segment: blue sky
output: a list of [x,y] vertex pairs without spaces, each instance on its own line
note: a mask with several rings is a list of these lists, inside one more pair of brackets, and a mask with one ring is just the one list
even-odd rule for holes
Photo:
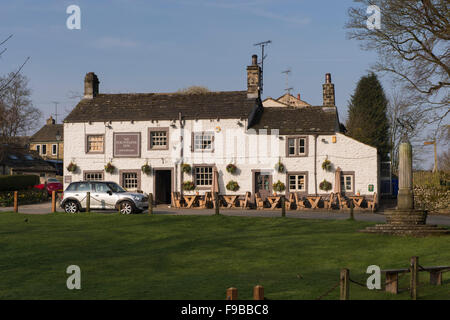
[[[336,87],[337,102],[342,120],[346,117],[347,103],[358,80],[375,60],[375,55],[361,50],[358,43],[347,39],[344,25],[347,19],[346,12],[352,1],[342,0],[303,1],[299,0],[165,0],[30,1],[17,0],[0,3],[0,39],[14,33],[0,61],[0,74],[14,70],[28,56],[32,57],[22,71],[30,80],[34,105],[43,111],[42,123],[54,110],[53,101],[58,101],[60,114],[70,110],[76,103],[77,99],[70,99],[71,92],[83,92],[83,80],[85,73],[93,71],[100,77],[100,92],[170,92],[192,85],[203,85],[213,90],[246,90],[246,66],[251,62],[251,55],[260,51],[252,44],[266,40],[274,41],[266,50],[264,96],[278,97],[284,93],[285,77],[281,72],[289,67],[292,71],[288,85],[294,88],[293,93],[301,93],[303,99],[314,105],[322,104],[322,85],[325,73],[330,72]],[[66,9],[71,3],[81,7],[81,30],[68,30]]]

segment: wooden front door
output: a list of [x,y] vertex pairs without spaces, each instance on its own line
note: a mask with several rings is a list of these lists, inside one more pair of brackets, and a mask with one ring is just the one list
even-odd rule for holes
[[268,195],[269,197],[272,193],[272,175],[261,172],[255,172],[254,177],[255,181],[254,182],[255,188],[254,193],[255,191],[255,194],[259,192],[260,196],[264,201]]

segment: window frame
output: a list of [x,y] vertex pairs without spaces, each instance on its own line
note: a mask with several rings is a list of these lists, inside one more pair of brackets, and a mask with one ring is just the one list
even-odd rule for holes
[[[346,193],[344,194],[354,195],[355,193],[355,172],[353,171],[342,171],[341,174],[341,182],[340,180],[341,186],[341,192]],[[345,177],[347,176],[351,176],[352,180],[352,187],[351,191],[347,191],[345,188]],[[342,180],[344,183],[344,185],[342,185]]]
[[[304,195],[307,195],[308,193],[308,176],[309,172],[307,171],[292,171],[290,172],[286,172],[286,192],[289,197],[290,192],[291,193],[296,193]],[[304,180],[305,187],[304,190],[297,190],[291,191],[290,186],[290,182],[289,180],[290,176],[298,176],[303,174],[305,182]]]
[[[286,147],[285,153],[286,151],[286,157],[307,157],[309,152],[309,136],[287,136],[286,139]],[[294,146],[294,154],[290,154],[290,148],[289,143],[290,139],[295,141]],[[300,153],[300,143],[301,139],[305,141],[305,146],[304,144],[305,151],[304,153]]]
[[[58,153],[58,145],[56,144],[52,144],[52,155],[56,156]],[[55,147],[55,152],[53,152],[53,150]]]
[[[215,166],[210,164],[200,164],[196,165],[193,165],[192,171],[193,169],[193,174],[192,176],[194,185],[197,189],[202,190],[210,190],[212,187],[214,183],[214,170]],[[197,171],[196,173],[197,168],[211,168],[211,185],[198,185],[197,182]]]
[[[47,146],[46,144],[42,144],[41,147],[41,155],[47,155]],[[44,149],[45,147],[45,151],[44,153]]]
[[39,144],[36,145],[36,150],[39,155],[41,155],[41,145]]
[[[169,127],[154,127],[156,128],[151,127],[153,128],[148,128],[148,139],[147,150],[155,151],[164,150],[168,150],[169,148]],[[152,133],[155,132],[166,132],[166,145],[161,147],[162,146],[152,146]]]
[[[105,134],[86,134],[85,143],[85,153],[88,154],[104,154],[105,152]],[[103,140],[103,146],[102,151],[89,151],[89,137],[99,137],[101,136]]]
[[[214,131],[200,131],[198,132],[192,132],[191,137],[191,151],[194,152],[199,152],[204,153],[202,152],[209,153],[213,153],[215,149],[215,135]],[[204,140],[203,138],[205,134],[211,134],[212,137],[211,142],[211,149],[195,149],[195,135],[199,135],[200,133],[202,136],[202,145]]]
[[137,175],[137,186],[136,190],[138,191],[141,190],[141,170],[135,169],[129,169],[127,170],[119,170],[119,185],[123,188],[128,191],[126,187],[123,185],[124,181],[123,178],[123,174],[128,173],[136,173]]
[[[99,181],[104,181],[105,176],[104,171],[100,170],[85,170],[87,171],[83,171],[83,177],[84,181],[94,181],[92,182]],[[93,180],[91,179],[87,179],[87,175],[89,175],[90,174],[99,174],[101,175],[101,179],[97,180],[98,179]]]

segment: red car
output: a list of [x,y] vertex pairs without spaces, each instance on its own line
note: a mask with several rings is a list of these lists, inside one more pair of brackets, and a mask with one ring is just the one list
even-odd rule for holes
[[[63,185],[60,181],[55,178],[48,178],[47,181],[47,191],[49,195],[51,195],[53,190],[54,191],[59,192],[63,192]],[[45,184],[38,184],[40,185],[36,185],[33,187],[39,189],[43,190],[45,188]]]

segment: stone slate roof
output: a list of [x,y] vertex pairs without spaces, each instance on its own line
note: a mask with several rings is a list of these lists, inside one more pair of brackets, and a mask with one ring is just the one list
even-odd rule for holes
[[35,152],[31,151],[24,147],[19,145],[9,144],[0,144],[0,165],[4,165],[13,169],[18,170],[30,172],[56,172],[55,168],[44,160]]
[[338,121],[336,108],[324,108],[320,106],[313,106],[309,107],[298,108],[294,107],[263,107],[250,128],[257,129],[278,129],[280,135],[287,135],[310,134],[316,133],[325,134],[335,134]]
[[212,92],[201,94],[159,93],[111,94],[99,94],[92,99],[85,99],[81,100],[64,121],[67,122],[79,122],[98,121],[103,122],[107,121],[156,120],[174,120],[179,118],[179,112],[184,119],[219,119],[247,118],[254,108],[261,104],[260,99],[247,99],[247,91],[232,91],[228,92]]
[[63,137],[64,133],[63,126],[62,124],[46,124],[30,138],[31,143],[32,142],[57,142],[56,135],[58,131],[61,136],[61,141],[63,141]]

